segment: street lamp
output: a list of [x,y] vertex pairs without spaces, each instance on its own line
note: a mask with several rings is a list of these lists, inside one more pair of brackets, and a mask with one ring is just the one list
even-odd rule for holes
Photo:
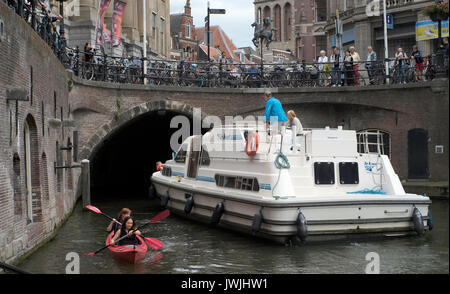
[[206,35],[207,42],[207,46],[208,46],[207,50],[208,58],[208,62],[210,62],[210,14],[225,14],[227,10],[223,9],[210,9],[209,2],[208,0],[207,7],[207,16],[205,19],[206,24],[206,28],[207,36]]
[[59,32],[60,36],[60,41],[61,47],[59,48],[65,47],[66,40],[65,37],[64,20],[64,8],[63,3],[67,1],[68,0],[58,0],[56,1],[60,2],[60,14],[62,18],[61,17],[60,24],[60,28]]
[[144,85],[147,84],[147,80],[146,76],[147,72],[147,24],[146,13],[147,15],[146,6],[146,1],[148,0],[142,0],[143,2],[143,78],[143,83]]

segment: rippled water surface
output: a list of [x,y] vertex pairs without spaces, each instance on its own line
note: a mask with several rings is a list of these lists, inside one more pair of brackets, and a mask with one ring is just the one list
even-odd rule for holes
[[[76,207],[74,213],[61,229],[56,237],[23,262],[20,267],[34,273],[65,273],[67,252],[77,252],[80,256],[80,272],[84,274],[107,273],[117,274],[122,273],[193,273],[210,274],[219,273],[223,274],[238,273],[286,273],[290,274],[305,273],[364,273],[367,264],[366,253],[375,252],[380,255],[380,273],[449,273],[449,212],[448,201],[434,200],[432,206],[435,229],[422,237],[414,236],[390,239],[385,239],[331,242],[298,246],[283,246],[225,230],[190,221],[173,215],[162,221],[147,226],[144,232],[146,236],[156,238],[164,243],[164,247],[159,251],[149,250],[144,260],[135,266],[115,260],[106,249],[95,256],[86,256],[82,253],[92,252],[104,246],[106,231],[109,220],[100,215],[83,211],[79,201]],[[113,201],[92,203],[108,215],[115,216],[122,207],[132,208],[134,218],[139,225],[145,223],[158,213],[158,203],[145,200]]]

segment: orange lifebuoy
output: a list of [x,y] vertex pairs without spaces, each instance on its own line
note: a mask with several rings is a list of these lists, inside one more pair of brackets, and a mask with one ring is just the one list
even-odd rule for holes
[[245,150],[247,155],[251,157],[256,155],[259,145],[259,136],[258,132],[252,132],[248,135],[247,139],[246,146]]

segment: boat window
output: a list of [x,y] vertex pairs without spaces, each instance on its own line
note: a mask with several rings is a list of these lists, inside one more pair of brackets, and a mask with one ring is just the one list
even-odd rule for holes
[[162,175],[170,177],[172,176],[171,168],[166,166],[164,168],[163,166],[162,172],[161,170]]
[[333,162],[316,162],[315,161],[314,166],[315,184],[319,185],[328,184],[333,184],[335,183],[335,179],[334,164]]
[[186,155],[187,151],[186,152],[187,147],[186,145],[182,145],[177,154],[175,158],[175,162],[180,163],[185,163],[186,159]]
[[259,184],[257,178],[253,178],[238,176],[216,175],[215,176],[215,181],[217,186],[221,187],[230,188],[249,191],[259,191]]
[[356,162],[340,162],[339,165],[339,171],[340,183],[343,184],[358,184],[359,182],[359,178],[358,163]]

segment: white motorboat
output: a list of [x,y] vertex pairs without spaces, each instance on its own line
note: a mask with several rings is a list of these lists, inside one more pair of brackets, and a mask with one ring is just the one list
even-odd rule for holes
[[262,126],[237,124],[212,129],[201,136],[191,136],[183,142],[174,159],[166,161],[162,171],[153,173],[151,193],[160,197],[162,206],[168,208],[174,213],[193,219],[285,243],[291,241],[301,241],[358,234],[373,234],[391,236],[410,234],[422,234],[433,227],[429,209],[430,199],[424,196],[406,193],[387,156],[379,153],[358,153],[356,131],[330,128],[305,130],[299,135],[289,129],[282,129],[281,133],[269,132]]

